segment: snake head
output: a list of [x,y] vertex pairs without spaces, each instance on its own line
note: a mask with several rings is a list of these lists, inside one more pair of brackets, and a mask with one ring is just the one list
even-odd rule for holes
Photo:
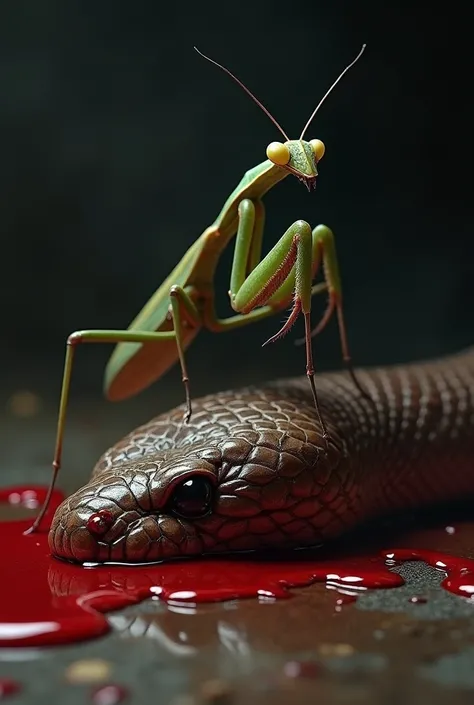
[[176,555],[199,552],[203,547],[197,536],[193,523],[211,513],[217,480],[214,466],[204,459],[195,457],[173,463],[143,462],[120,466],[120,472],[111,471],[105,476],[100,476],[65,500],[56,511],[49,534],[50,547],[54,555],[77,562],[148,562]]
[[237,551],[314,544],[333,529],[341,530],[348,491],[336,470],[341,452],[333,446],[327,451],[309,440],[276,430],[246,430],[233,437],[200,446],[191,445],[168,451],[160,460],[131,462],[118,465],[101,474],[62,503],[55,513],[49,535],[50,548],[54,556],[80,563],[108,562],[143,563],[215,552]]

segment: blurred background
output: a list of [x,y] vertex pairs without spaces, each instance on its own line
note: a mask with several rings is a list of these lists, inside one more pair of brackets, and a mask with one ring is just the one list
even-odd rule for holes
[[[280,137],[275,127],[235,83],[193,51],[193,44],[236,73],[263,102],[292,137],[296,137],[323,93],[367,41],[366,52],[325,103],[307,134],[327,144],[316,191],[310,194],[294,179],[288,178],[267,195],[266,251],[296,218],[331,225],[336,235],[344,286],[347,323],[354,361],[359,364],[391,363],[449,352],[472,343],[472,304],[474,300],[474,239],[472,235],[472,79],[473,55],[468,4],[439,5],[333,1],[168,3],[68,0],[9,0],[0,5],[1,352],[0,391],[4,413],[1,441],[7,465],[14,462],[17,476],[47,477],[52,450],[66,336],[78,328],[125,328],[219,210],[246,170],[264,160],[267,143]],[[178,366],[140,397],[113,405],[102,397],[102,375],[112,346],[91,344],[77,350],[66,450],[70,464],[77,464],[85,447],[95,456],[137,423],[183,401]],[[303,331],[301,322],[284,341],[262,349],[261,344],[280,327],[283,316],[225,334],[201,333],[187,352],[193,395],[283,375],[304,374],[304,349],[293,344]],[[318,369],[325,370],[341,365],[337,329],[334,322],[314,347]],[[229,248],[218,269],[218,314],[230,315],[227,295],[233,247]],[[326,304],[315,299],[314,321]]]

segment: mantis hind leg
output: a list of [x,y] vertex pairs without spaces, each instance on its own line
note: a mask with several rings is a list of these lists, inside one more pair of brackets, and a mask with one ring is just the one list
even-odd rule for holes
[[83,343],[114,343],[126,342],[145,343],[158,342],[166,340],[176,340],[186,398],[186,409],[183,421],[188,422],[192,413],[189,385],[189,379],[185,362],[182,335],[183,326],[186,322],[192,325],[202,326],[202,316],[185,290],[177,286],[173,286],[170,290],[170,304],[174,330],[170,331],[100,330],[83,330],[72,333],[67,339],[57,427],[54,457],[52,465],[52,476],[46,497],[42,507],[32,526],[27,533],[32,533],[39,529],[48,508],[61,465],[63,442],[74,357],[77,345]]

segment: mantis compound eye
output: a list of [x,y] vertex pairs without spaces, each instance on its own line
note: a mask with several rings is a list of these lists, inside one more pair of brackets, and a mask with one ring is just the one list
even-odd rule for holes
[[316,158],[316,161],[319,161],[324,156],[325,150],[325,146],[323,142],[321,140],[317,139],[312,139],[314,140],[310,140],[309,144],[310,144]]
[[191,519],[203,517],[210,511],[213,494],[213,488],[209,480],[202,476],[198,475],[196,477],[190,478],[175,487],[173,494],[171,498],[170,507],[173,513],[178,516],[185,519]]
[[273,142],[268,145],[266,152],[267,157],[271,161],[276,165],[281,166],[287,165],[290,160],[290,151],[287,145],[279,142]]

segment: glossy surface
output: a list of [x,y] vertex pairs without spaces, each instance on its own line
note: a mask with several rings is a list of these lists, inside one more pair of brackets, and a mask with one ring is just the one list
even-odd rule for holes
[[[0,646],[37,646],[63,644],[101,636],[108,632],[110,626],[102,613],[131,605],[153,597],[172,605],[220,602],[252,597],[264,601],[291,597],[291,589],[322,581],[328,588],[341,593],[341,604],[348,604],[366,588],[393,588],[403,585],[403,579],[389,568],[400,561],[422,560],[448,574],[442,586],[450,592],[470,598],[474,593],[474,561],[428,550],[407,549],[393,549],[375,553],[352,550],[346,554],[340,550],[330,558],[320,551],[294,551],[284,556],[233,556],[169,562],[144,566],[105,565],[85,567],[56,560],[49,553],[46,533],[24,534],[31,522],[27,520],[3,522],[0,526],[2,541],[2,578],[0,590]],[[31,503],[40,502],[47,488],[19,487],[3,490],[0,499],[17,504],[19,496]],[[54,499],[56,505],[62,500],[57,492]]]
[[[331,436],[327,453],[306,378],[282,380],[255,388],[242,388],[195,399],[192,422],[183,425],[182,408],[173,409],[134,430],[104,454],[95,467],[90,482],[67,499],[55,513],[49,543],[55,555],[79,562],[127,561],[137,563],[177,557],[234,551],[280,549],[318,544],[347,533],[375,516],[385,516],[395,511],[426,507],[441,501],[474,498],[474,352],[470,350],[444,359],[397,367],[358,371],[356,375],[373,400],[366,400],[346,374],[321,375],[317,381],[320,404]],[[184,484],[191,481],[212,490],[209,511],[194,517],[178,509]],[[100,533],[88,529],[99,511],[108,513],[108,530]],[[206,500],[197,509],[207,509]]]

